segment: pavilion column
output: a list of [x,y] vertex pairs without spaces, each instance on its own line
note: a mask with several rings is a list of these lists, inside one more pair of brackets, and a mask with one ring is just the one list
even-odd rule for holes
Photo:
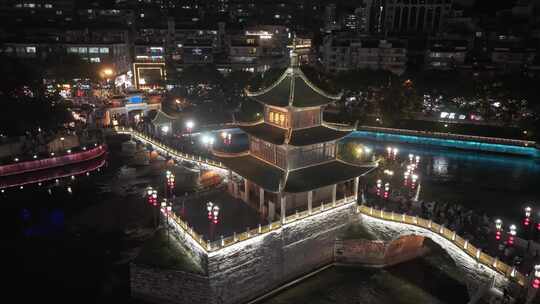
[[264,189],[261,187],[259,187],[259,212],[261,213],[263,212],[264,200]]
[[281,219],[281,223],[284,224],[285,224],[286,218],[286,196],[281,193],[280,192],[279,196],[281,207],[280,205]]
[[333,206],[335,206],[337,194],[337,184],[334,184],[332,188],[332,202]]
[[249,203],[249,193],[248,180],[246,179],[244,179],[244,201],[247,203]]
[[308,214],[311,214],[312,212],[312,205],[313,195],[313,191],[311,190],[312,191],[308,191]]
[[354,180],[354,196],[356,201],[358,201],[358,197],[359,183],[359,177],[356,177]]

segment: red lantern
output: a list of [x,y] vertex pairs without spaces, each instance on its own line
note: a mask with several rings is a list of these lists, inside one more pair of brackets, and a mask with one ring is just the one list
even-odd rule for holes
[[534,289],[538,289],[540,286],[540,279],[536,278],[532,281],[532,286]]

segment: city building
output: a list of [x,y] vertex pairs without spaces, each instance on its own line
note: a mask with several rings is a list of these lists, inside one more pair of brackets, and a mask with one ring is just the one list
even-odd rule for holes
[[468,41],[464,40],[449,40],[437,39],[435,40],[429,40],[427,50],[426,48],[425,65],[425,69],[432,69],[445,70],[454,69],[464,64],[469,47]]
[[322,62],[326,70],[332,73],[349,70],[360,69],[387,70],[399,75],[405,71],[407,60],[407,50],[405,42],[397,39],[385,40],[352,36],[348,35],[344,36],[327,36],[325,39],[321,48]]
[[369,159],[359,165],[344,162],[337,156],[339,140],[353,131],[354,127],[330,124],[323,120],[323,110],[330,103],[337,101],[341,96],[328,94],[315,86],[301,71],[297,55],[293,49],[290,65],[278,80],[268,87],[255,92],[246,91],[247,95],[264,108],[255,117],[261,118],[254,122],[239,122],[239,127],[249,135],[249,150],[242,153],[231,154],[224,152],[213,151],[227,167],[244,179],[233,181],[231,171],[229,181],[229,191],[234,195],[240,195],[246,203],[253,205],[271,220],[275,219],[277,210],[282,221],[297,210],[310,210],[326,201],[334,201],[338,198],[351,196],[358,191],[359,178],[376,167]]
[[451,15],[452,4],[452,0],[387,0],[384,9],[384,24],[386,33],[434,33],[439,31],[447,16]]

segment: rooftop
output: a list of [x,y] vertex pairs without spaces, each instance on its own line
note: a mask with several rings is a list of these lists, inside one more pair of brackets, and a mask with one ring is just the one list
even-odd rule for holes
[[301,70],[297,63],[293,63],[297,60],[294,56],[291,60],[293,62],[285,71],[278,80],[268,87],[255,92],[246,90],[247,95],[257,101],[264,104],[280,107],[292,106],[297,107],[313,107],[325,105],[334,101],[340,99],[341,95],[331,95],[323,91],[311,82],[305,74]]
[[331,141],[342,138],[349,134],[352,130],[352,128],[340,130],[328,127],[324,125],[300,129],[292,131],[289,138],[287,129],[280,128],[264,122],[261,122],[256,124],[241,126],[238,127],[245,132],[253,136],[261,139],[267,142],[277,145],[288,144],[294,146],[302,146]]
[[364,165],[355,165],[344,162],[340,160],[335,160],[322,164],[291,171],[287,175],[284,170],[269,164],[249,154],[236,157],[220,157],[220,161],[227,167],[243,177],[255,183],[270,192],[280,192],[280,190],[290,193],[294,193],[303,192],[338,183],[366,174],[376,167],[371,163]]

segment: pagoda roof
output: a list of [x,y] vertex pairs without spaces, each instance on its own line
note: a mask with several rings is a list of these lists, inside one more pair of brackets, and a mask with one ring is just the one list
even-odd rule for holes
[[277,167],[263,161],[247,153],[243,155],[235,157],[219,157],[220,161],[228,168],[245,178],[255,183],[261,187],[271,192],[279,192],[280,188],[280,182],[285,178],[285,171]]
[[340,160],[335,160],[328,162],[290,171],[287,175],[286,171],[259,159],[248,153],[245,153],[239,156],[228,157],[218,156],[221,162],[228,168],[236,173],[260,186],[268,191],[276,193],[281,191],[289,193],[295,193],[308,191],[349,180],[356,177],[361,176],[373,170],[376,166],[371,163],[362,166],[346,163]]
[[318,143],[326,142],[339,139],[344,137],[351,133],[353,129],[349,130],[338,130],[321,125],[313,127],[293,130],[287,144],[295,146],[301,146],[310,145]]
[[292,171],[290,171],[284,188],[284,192],[293,193],[303,192],[346,181],[365,174],[373,170],[376,166],[372,165],[372,164],[360,166],[347,163],[340,160],[336,160]]
[[241,130],[248,134],[261,139],[267,142],[277,145],[281,145],[285,143],[285,139],[287,135],[287,129],[280,128],[268,123],[262,122],[248,125],[237,125]]
[[261,103],[272,106],[283,107],[291,106],[296,107],[314,107],[321,106],[340,99],[342,95],[331,95],[326,93],[311,82],[301,70],[299,66],[290,66],[281,76],[278,80],[268,87],[258,91],[254,92],[246,90],[246,95]]
[[336,128],[330,127],[325,124],[308,128],[298,129],[293,129],[288,135],[288,129],[280,128],[268,123],[262,122],[248,125],[239,125],[240,129],[249,134],[260,139],[273,144],[278,145],[288,144],[294,146],[303,146],[326,142],[342,138],[350,134],[353,128]]

